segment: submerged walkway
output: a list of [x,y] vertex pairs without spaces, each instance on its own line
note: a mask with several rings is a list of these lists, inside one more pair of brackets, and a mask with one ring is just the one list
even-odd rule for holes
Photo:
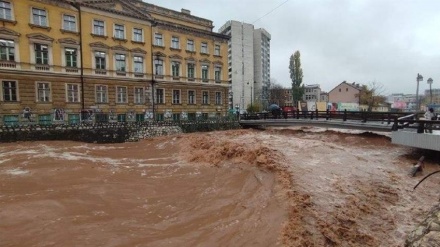
[[391,136],[392,138],[392,143],[407,146],[418,148],[431,150],[440,151],[440,130],[433,130],[433,133],[417,133],[417,129],[404,129],[397,131],[393,131]]

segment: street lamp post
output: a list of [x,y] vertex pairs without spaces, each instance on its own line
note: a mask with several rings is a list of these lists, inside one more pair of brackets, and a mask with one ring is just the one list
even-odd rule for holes
[[[250,86],[251,91],[250,89],[251,93],[250,91],[251,94],[251,100],[250,104],[251,102],[250,107],[252,112],[253,110],[253,86],[251,82],[247,82],[248,86],[249,84]],[[252,82],[255,83],[257,82]]]
[[423,81],[423,76],[418,73],[416,80],[417,80],[417,84],[416,99],[416,111],[419,111],[420,110],[419,99],[419,82],[422,81]]
[[240,117],[240,111],[239,113],[240,108],[239,104],[237,104],[235,105],[237,117],[238,121]]
[[427,82],[429,85],[430,99],[430,104],[432,104],[432,87],[433,79],[431,78],[430,77],[427,81]]

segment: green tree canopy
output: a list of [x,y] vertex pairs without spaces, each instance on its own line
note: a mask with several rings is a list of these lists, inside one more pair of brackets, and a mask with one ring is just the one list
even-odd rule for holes
[[370,83],[368,84],[370,85],[364,85],[360,86],[360,91],[357,97],[359,97],[359,101],[360,105],[367,105],[368,107],[368,111],[371,111],[373,107],[375,107],[385,103],[386,101],[386,97],[382,95],[384,90],[382,84],[374,81]]
[[301,66],[300,53],[299,51],[295,51],[295,53],[291,55],[290,60],[289,68],[290,72],[290,77],[292,81],[292,96],[294,104],[297,105],[298,101],[302,99],[304,92],[304,85],[302,85],[303,73]]

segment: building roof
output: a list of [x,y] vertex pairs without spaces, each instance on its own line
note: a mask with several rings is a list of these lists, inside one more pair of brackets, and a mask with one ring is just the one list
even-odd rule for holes
[[351,87],[359,91],[361,90],[359,89],[361,89],[359,84],[357,84],[354,82],[351,84],[350,84],[345,81],[343,81],[331,90],[328,92],[330,93],[334,90],[338,88],[342,85],[350,86]]

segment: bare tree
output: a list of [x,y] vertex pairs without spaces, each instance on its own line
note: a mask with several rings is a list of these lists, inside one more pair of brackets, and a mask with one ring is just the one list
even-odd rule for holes
[[368,111],[371,111],[373,107],[375,107],[386,102],[386,97],[383,95],[385,91],[383,84],[379,82],[375,81],[371,82],[367,85],[362,85],[360,88],[360,93],[356,96],[359,97],[359,104],[368,106]]
[[269,105],[271,104],[284,105],[286,100],[285,96],[286,92],[288,89],[277,83],[278,82],[274,79],[271,79],[271,84],[269,90]]

